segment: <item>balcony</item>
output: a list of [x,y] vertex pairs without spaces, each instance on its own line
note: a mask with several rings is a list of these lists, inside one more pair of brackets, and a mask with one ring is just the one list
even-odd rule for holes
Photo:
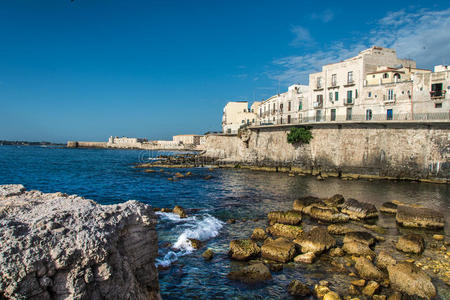
[[322,108],[323,106],[323,101],[316,101],[314,102],[313,103],[313,107],[316,108]]
[[338,87],[337,82],[331,82],[330,87],[329,85],[328,89],[338,88],[339,86]]
[[430,95],[431,99],[435,100],[444,99],[445,99],[446,90],[438,90],[434,91],[430,91]]
[[385,95],[383,95],[383,103],[386,104],[392,104],[396,102],[396,94],[395,94],[393,95],[391,96],[393,97],[389,97]]
[[344,105],[353,105],[354,103],[354,99],[352,98],[347,98],[349,99],[344,99]]
[[352,79],[350,80],[349,81],[348,79],[347,84],[344,85],[344,87],[348,87],[353,86],[355,85],[355,81]]

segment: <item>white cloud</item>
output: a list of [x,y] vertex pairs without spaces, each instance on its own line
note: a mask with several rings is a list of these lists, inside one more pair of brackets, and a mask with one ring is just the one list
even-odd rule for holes
[[299,46],[314,42],[310,34],[309,30],[301,26],[292,26],[291,31],[294,35],[295,36],[293,40],[290,44],[290,45],[295,46]]
[[303,55],[286,57],[274,60],[275,71],[269,72],[269,77],[285,84],[299,83],[308,84],[308,74],[318,71],[322,65],[352,57],[362,50],[375,45],[397,49],[398,57],[415,59],[419,67],[432,68],[433,65],[450,63],[450,9],[439,11],[432,11],[423,9],[412,12],[404,10],[389,13],[383,18],[374,23],[374,28],[368,33],[360,33],[359,38],[354,36],[344,41],[337,41],[321,46],[322,50]]
[[313,20],[319,20],[325,23],[327,23],[333,20],[335,16],[335,14],[332,10],[328,9],[325,10],[319,13],[312,13],[309,17]]

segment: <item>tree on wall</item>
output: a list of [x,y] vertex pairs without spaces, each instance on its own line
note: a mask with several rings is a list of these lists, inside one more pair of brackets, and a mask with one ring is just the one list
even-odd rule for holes
[[294,128],[291,128],[289,134],[288,132],[287,139],[288,143],[293,144],[300,143],[305,144],[309,144],[310,141],[313,137],[311,132],[310,129],[301,127],[302,128],[292,127]]

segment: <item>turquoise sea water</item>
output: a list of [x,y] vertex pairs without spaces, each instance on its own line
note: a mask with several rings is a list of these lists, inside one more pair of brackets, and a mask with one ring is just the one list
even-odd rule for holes
[[[448,185],[402,182],[343,181],[338,179],[317,180],[313,177],[291,177],[283,173],[271,173],[234,169],[217,169],[211,172],[206,168],[189,169],[193,175],[173,182],[168,180],[176,171],[184,172],[188,171],[167,169],[163,172],[145,173],[140,170],[132,168],[132,164],[147,156],[136,150],[76,149],[37,147],[0,146],[0,184],[21,183],[28,189],[36,189],[46,192],[61,192],[80,195],[103,204],[111,204],[133,199],[159,207],[170,207],[180,205],[188,209],[190,217],[181,221],[172,214],[159,214],[158,232],[160,249],[159,264],[167,267],[160,271],[161,293],[164,299],[195,298],[276,299],[288,297],[286,286],[294,278],[312,285],[325,278],[331,283],[332,288],[342,292],[349,281],[347,274],[336,272],[325,255],[320,261],[311,266],[287,265],[283,271],[272,273],[274,279],[264,284],[248,285],[227,280],[226,275],[231,269],[240,267],[242,263],[230,261],[227,256],[229,240],[251,236],[253,228],[267,226],[265,216],[269,211],[290,209],[294,200],[301,196],[313,195],[325,198],[336,193],[373,203],[379,207],[383,202],[394,200],[419,204],[442,211],[448,217],[450,210],[450,193]],[[386,241],[375,248],[393,251],[390,239],[395,240],[399,234],[408,231],[397,227],[392,216],[381,215],[376,223],[387,228]],[[205,247],[197,251],[190,248],[187,238],[197,238],[204,242]],[[212,248],[215,253],[213,260],[206,263],[200,254],[207,248]],[[449,291],[440,281],[434,281],[443,300]],[[308,228],[313,223],[305,217],[304,228]],[[235,224],[226,224],[229,217],[237,220]],[[212,179],[204,180],[205,175],[212,175]],[[424,237],[429,238],[429,232],[424,232]]]

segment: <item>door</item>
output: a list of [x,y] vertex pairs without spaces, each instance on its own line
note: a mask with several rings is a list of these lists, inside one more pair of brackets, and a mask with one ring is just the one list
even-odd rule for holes
[[336,109],[331,109],[331,121],[335,121],[336,119]]
[[387,112],[387,120],[393,120],[393,111],[392,109],[388,109]]

